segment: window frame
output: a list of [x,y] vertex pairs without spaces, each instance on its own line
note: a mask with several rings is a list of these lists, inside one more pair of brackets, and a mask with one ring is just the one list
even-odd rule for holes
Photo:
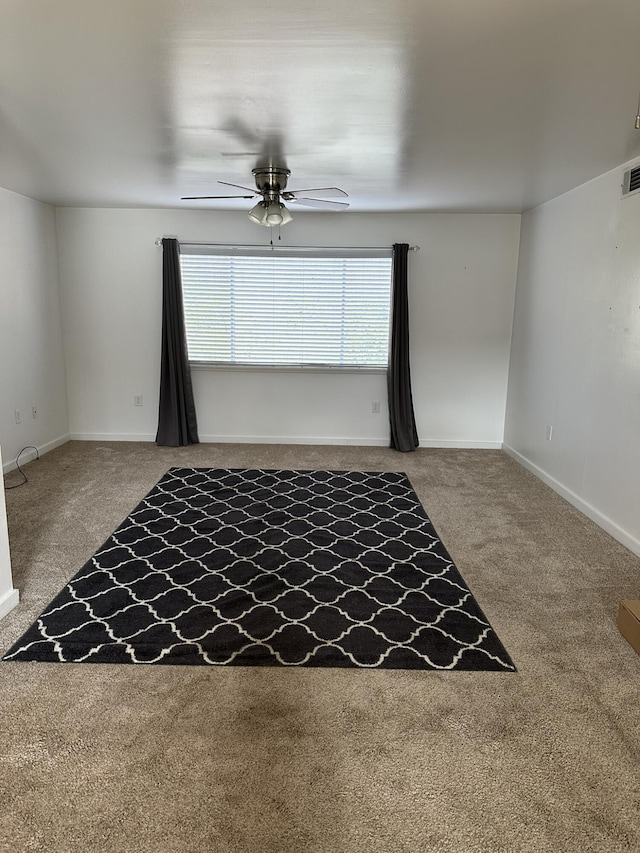
[[[238,257],[247,256],[267,259],[276,255],[280,257],[334,258],[351,258],[360,259],[375,258],[386,259],[389,265],[387,332],[387,359],[390,335],[392,292],[392,250],[379,248],[303,247],[220,246],[211,244],[187,244],[180,247],[180,255],[213,255],[225,257]],[[216,361],[189,359],[191,369],[209,371],[287,372],[332,373],[367,373],[378,374],[387,372],[387,364],[374,365],[307,363],[287,363]],[[185,306],[183,287],[183,307]]]

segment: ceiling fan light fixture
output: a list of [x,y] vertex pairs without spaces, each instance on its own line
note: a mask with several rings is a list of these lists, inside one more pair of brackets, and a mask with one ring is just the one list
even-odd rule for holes
[[248,214],[249,219],[256,224],[263,225],[268,227],[267,218],[267,207],[264,201],[260,201],[252,208]]
[[269,202],[262,200],[255,205],[248,214],[248,218],[255,223],[267,227],[271,227],[280,226],[292,221],[292,216],[283,203],[273,201]]
[[269,202],[266,207],[266,224],[271,227],[276,226],[280,226],[286,224],[292,220],[292,216],[283,203],[279,202]]
[[266,224],[269,226],[278,226],[282,224],[282,220],[283,218],[280,209],[281,205],[277,203],[271,203],[267,206],[266,213]]

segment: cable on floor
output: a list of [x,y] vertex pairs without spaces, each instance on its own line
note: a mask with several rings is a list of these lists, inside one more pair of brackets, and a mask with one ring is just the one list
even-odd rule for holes
[[32,449],[36,451],[36,460],[40,459],[39,458],[39,451],[35,446],[29,445],[22,448],[18,454],[16,458],[16,467],[24,479],[20,482],[9,486],[5,486],[5,491],[11,490],[22,486],[28,482],[28,478],[22,469],[19,463],[20,458],[23,453],[28,449]]

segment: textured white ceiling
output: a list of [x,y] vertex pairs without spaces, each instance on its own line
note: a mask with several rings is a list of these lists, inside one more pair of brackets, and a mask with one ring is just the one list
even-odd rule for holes
[[640,84],[640,0],[315,0],[101,0],[0,0],[0,186],[59,205],[247,207],[247,201],[179,202],[182,195],[225,193],[217,179],[253,186],[251,169],[265,158],[292,170],[289,187],[339,186],[349,193],[353,211],[520,211],[555,196],[640,154],[640,132],[633,129]]

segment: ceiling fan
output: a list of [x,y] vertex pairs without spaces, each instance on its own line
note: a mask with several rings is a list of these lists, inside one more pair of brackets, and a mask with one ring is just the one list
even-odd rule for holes
[[252,172],[255,179],[256,189],[218,180],[219,184],[243,190],[250,194],[234,195],[204,196],[182,197],[182,200],[198,200],[240,198],[250,199],[261,197],[260,201],[252,208],[248,215],[252,222],[269,227],[286,224],[292,220],[291,214],[285,206],[284,201],[327,210],[341,211],[349,207],[347,202],[328,200],[317,196],[349,197],[346,192],[336,187],[313,188],[298,190],[286,190],[290,169],[270,166],[253,168]]

